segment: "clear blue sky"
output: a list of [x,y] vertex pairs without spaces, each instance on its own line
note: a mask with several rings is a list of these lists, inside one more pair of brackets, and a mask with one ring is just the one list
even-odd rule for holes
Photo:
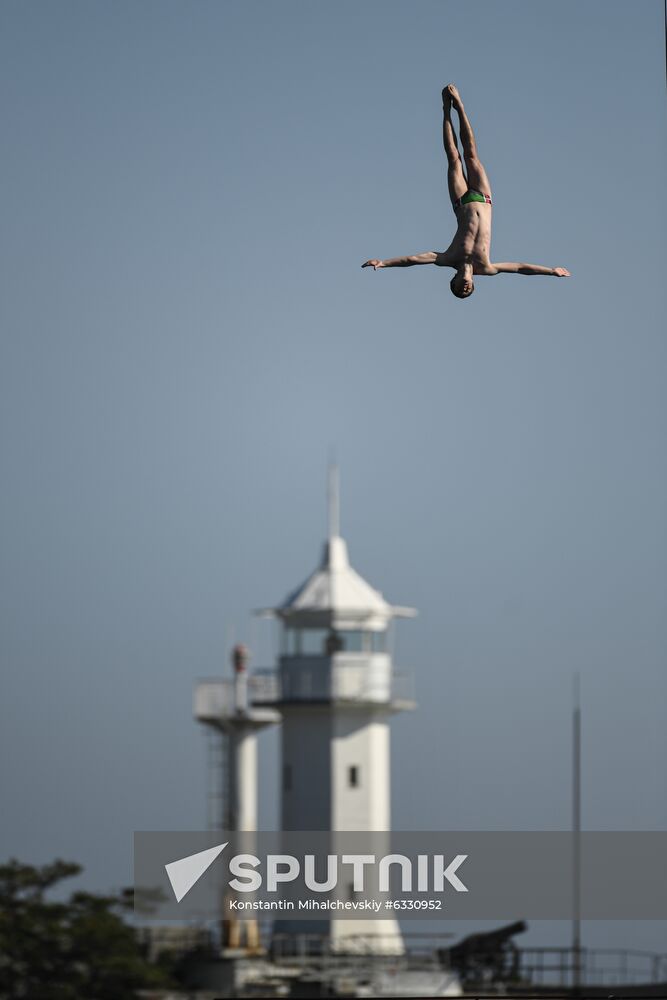
[[[253,645],[257,667],[270,665],[269,634],[250,620],[249,609],[277,602],[313,568],[325,530],[325,466],[331,447],[342,468],[342,525],[355,566],[393,601],[418,606],[421,617],[398,628],[398,666],[415,671],[420,710],[394,721],[393,815],[395,828],[556,828],[568,825],[571,675],[581,670],[584,711],[584,825],[601,829],[653,829],[667,826],[666,609],[665,81],[662,2],[345,3],[4,2],[0,9],[1,251],[2,578],[1,582],[3,818],[0,853],[43,863],[58,855],[85,863],[87,885],[105,888],[130,881],[132,830],[198,828],[205,823],[204,740],[190,716],[192,682],[221,670],[232,635]],[[362,272],[363,259],[446,247],[452,230],[440,136],[440,89],[449,80],[461,87],[495,192],[494,257],[567,266],[573,279],[484,278],[469,302],[454,300],[440,268]],[[600,940],[661,947],[665,929],[642,927],[607,930]],[[262,824],[275,823],[271,736],[264,740]]]

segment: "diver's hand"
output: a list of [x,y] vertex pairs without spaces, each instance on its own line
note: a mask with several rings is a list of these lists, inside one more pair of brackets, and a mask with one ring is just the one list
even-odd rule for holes
[[558,267],[553,269],[554,276],[563,277],[568,277],[572,275],[570,273],[566,268]]
[[371,267],[375,270],[384,266],[384,261],[377,259],[370,259],[360,266],[363,268],[367,267]]

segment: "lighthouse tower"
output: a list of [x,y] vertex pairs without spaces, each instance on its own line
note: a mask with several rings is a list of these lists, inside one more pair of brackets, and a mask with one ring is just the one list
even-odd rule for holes
[[[415,609],[392,605],[351,567],[339,526],[339,496],[337,468],[330,469],[329,496],[329,529],[319,566],[280,606],[264,611],[282,622],[278,678],[278,704],[282,717],[281,825],[283,830],[390,831],[390,715],[415,706],[401,678],[395,676],[388,644],[388,628],[394,618],[415,616]],[[383,920],[333,920],[331,928],[332,944],[342,950],[357,949],[396,953],[402,951],[402,941],[396,921]]]

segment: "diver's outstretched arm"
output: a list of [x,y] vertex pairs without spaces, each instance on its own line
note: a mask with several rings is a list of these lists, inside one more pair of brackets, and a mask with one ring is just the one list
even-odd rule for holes
[[517,262],[503,262],[491,264],[492,271],[486,273],[516,273],[529,276],[538,275],[565,277],[571,276],[567,269],[560,267],[552,268],[539,265]]
[[433,251],[408,256],[398,257],[384,260],[376,259],[371,259],[362,264],[362,268],[367,267],[371,267],[375,270],[388,267],[403,267],[426,264],[436,264],[443,266],[449,263],[445,253],[440,253]]

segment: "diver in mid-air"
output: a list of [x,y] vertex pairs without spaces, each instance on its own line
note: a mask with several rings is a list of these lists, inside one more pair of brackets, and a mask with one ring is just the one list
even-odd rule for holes
[[[448,184],[450,197],[457,220],[457,231],[448,249],[441,252],[431,251],[409,256],[383,260],[373,259],[366,261],[361,267],[384,268],[428,264],[452,267],[456,272],[450,283],[452,293],[462,299],[471,295],[474,290],[473,275],[496,275],[500,273],[511,273],[567,277],[571,275],[567,269],[516,262],[491,263],[489,255],[491,239],[492,211],[491,187],[484,167],[479,159],[473,131],[457,88],[452,83],[442,90],[443,108],[443,141],[448,163]],[[464,171],[451,118],[452,105],[456,110],[459,118],[459,128],[467,177]]]

